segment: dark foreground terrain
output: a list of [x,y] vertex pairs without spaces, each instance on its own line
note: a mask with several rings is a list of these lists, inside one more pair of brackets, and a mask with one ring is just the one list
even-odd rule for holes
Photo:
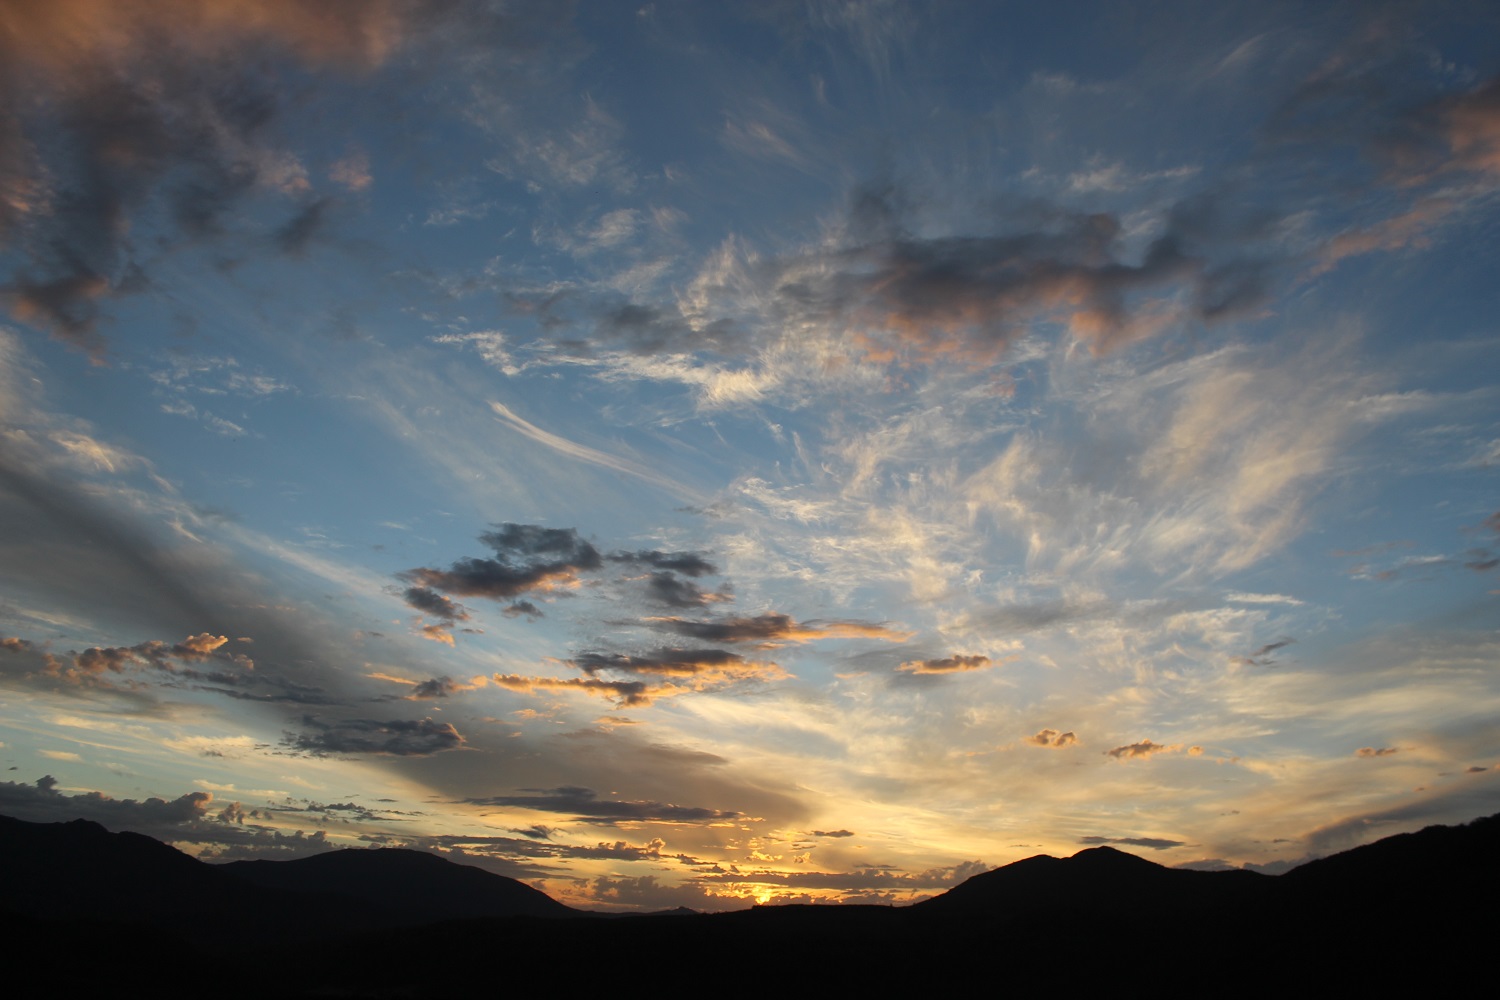
[[59,995],[258,996],[499,997],[517,993],[735,996],[828,993],[1070,994],[1084,988],[1137,997],[1187,989],[1229,995],[1269,989],[1442,989],[1488,966],[1500,925],[1500,819],[1499,815],[1456,827],[1430,827],[1303,865],[1282,876],[1175,870],[1102,846],[1065,859],[1037,856],[972,878],[939,897],[911,907],[780,906],[726,913],[605,918],[570,909],[516,881],[410,850],[341,851],[293,861],[206,865],[148,837],[108,831],[88,821],[39,825],[0,817],[0,931],[10,983]]

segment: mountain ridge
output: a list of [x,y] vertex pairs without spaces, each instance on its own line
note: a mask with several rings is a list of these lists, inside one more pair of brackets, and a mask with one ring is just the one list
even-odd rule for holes
[[[804,991],[922,989],[938,975],[997,976],[1014,987],[1052,987],[1059,979],[1113,989],[1120,975],[1148,976],[1152,986],[1188,989],[1231,980],[1270,989],[1315,982],[1325,986],[1423,984],[1429,954],[1482,954],[1500,928],[1489,904],[1500,886],[1500,815],[1398,835],[1273,876],[1252,872],[1173,869],[1117,848],[1093,847],[1063,859],[1040,854],[972,877],[941,895],[911,906],[763,906],[717,914],[633,915],[610,919],[570,908],[519,882],[422,852],[394,849],[349,849],[290,861],[205,864],[144,835],[112,833],[88,821],[39,825],[0,817],[0,931],[19,954],[76,966],[71,941],[95,941],[94,966],[69,969],[75,980],[102,990],[116,985],[112,966],[174,958],[278,969],[278,988],[290,996],[442,996],[493,988],[495,974],[519,989],[612,990],[644,957],[669,954],[674,981],[722,984],[720,992],[744,996],[765,986],[756,976],[724,978],[749,956],[822,956],[797,968]],[[474,911],[463,893],[502,887],[492,898],[546,900],[541,913]],[[1309,970],[1289,979],[1282,958],[1294,958]],[[499,966],[484,960],[498,945],[511,960]],[[1259,963],[1225,959],[1231,954],[1265,956]],[[189,995],[185,981],[160,995]]]

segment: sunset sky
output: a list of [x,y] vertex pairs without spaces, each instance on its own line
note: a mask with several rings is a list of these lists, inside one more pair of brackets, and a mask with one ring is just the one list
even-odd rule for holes
[[1108,843],[1170,865],[1209,861],[1273,870],[1399,831],[1500,812],[1500,8],[1479,3],[437,2],[3,0],[0,4],[0,769],[0,814],[143,831],[206,858],[291,857],[336,846],[421,846],[525,880],[573,906],[723,909],[774,899],[910,901],[1014,859]]

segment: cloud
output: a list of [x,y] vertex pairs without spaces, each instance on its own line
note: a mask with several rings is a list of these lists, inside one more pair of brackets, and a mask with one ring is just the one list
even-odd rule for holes
[[681,693],[684,689],[668,685],[650,685],[640,681],[615,681],[592,678],[557,678],[496,673],[491,679],[497,686],[509,690],[529,693],[548,690],[575,691],[615,699],[619,707],[643,707],[651,704],[654,698]]
[[682,608],[704,607],[708,605],[733,600],[732,595],[722,592],[707,592],[691,582],[679,579],[673,572],[660,571],[651,573],[648,578],[646,589],[648,595],[654,602],[671,607]]
[[[279,99],[267,82],[266,65],[286,61],[314,71],[364,71],[380,65],[398,46],[419,34],[434,6],[384,1],[327,7],[291,0],[117,4],[102,0],[58,0],[54,3],[10,5],[0,15],[0,166],[0,237],[17,241],[28,263],[0,285],[16,317],[42,326],[67,343],[101,358],[105,343],[96,328],[100,300],[137,290],[149,283],[133,233],[149,214],[167,245],[217,236],[230,224],[234,207],[256,197],[300,194],[309,184],[298,159],[272,145],[270,124],[280,112]],[[298,251],[316,226],[295,222],[280,238],[284,249]],[[34,142],[40,121],[66,134],[63,142]]]
[[982,861],[974,860],[948,866],[930,868],[916,873],[876,866],[847,872],[791,871],[731,871],[698,876],[695,881],[700,884],[734,883],[779,886],[794,888],[852,891],[879,890],[913,891],[950,888],[976,875],[983,874],[992,869]]
[[97,792],[88,792],[70,795],[58,791],[56,779],[47,774],[32,784],[10,782],[0,783],[0,814],[34,822],[55,822],[80,818],[90,819],[112,828],[162,830],[203,818],[213,794],[205,792],[190,792],[170,801],[154,797],[139,801],[131,799],[118,800]]
[[704,498],[697,492],[665,476],[645,465],[586,446],[545,430],[525,420],[501,403],[492,401],[489,405],[498,420],[530,439],[566,456],[644,480],[660,487],[673,494],[695,502],[701,502]]
[[[140,668],[156,670],[183,679],[235,686],[256,680],[252,673],[255,664],[249,657],[222,649],[229,641],[227,637],[204,632],[171,644],[158,640],[150,640],[128,647],[91,647],[82,651],[63,654],[45,654],[45,675],[69,685],[110,685],[105,676]],[[213,661],[236,669],[205,672],[183,665]]]
[[530,795],[469,798],[462,801],[468,804],[489,807],[521,808],[570,815],[578,822],[590,822],[600,825],[612,825],[617,822],[640,821],[683,823],[709,823],[736,819],[742,816],[739,812],[640,800],[599,799],[595,790],[574,785],[547,789],[521,789]]
[[746,662],[743,656],[729,651],[714,649],[664,649],[648,655],[639,656],[611,653],[583,653],[569,660],[570,664],[591,675],[607,670],[630,674],[650,674],[664,676],[688,676],[756,668],[763,665]]
[[300,208],[295,215],[272,233],[272,242],[282,254],[295,258],[303,257],[308,248],[327,226],[326,219],[333,202],[327,198],[319,198],[311,201]]
[[633,552],[621,551],[611,553],[605,557],[610,561],[651,566],[659,570],[669,571],[696,578],[705,575],[718,573],[716,566],[706,558],[704,553],[690,551],[666,552],[655,550],[638,550]]
[[1391,747],[1373,748],[1375,747],[1364,747],[1357,749],[1355,756],[1362,758],[1375,758],[1393,755],[1399,752],[1399,748]]
[[1163,850],[1184,845],[1188,842],[1161,838],[1139,837],[1118,837],[1086,836],[1079,839],[1080,843],[1093,845],[1110,844],[1122,844],[1147,848],[1157,850]]
[[579,537],[576,529],[558,529],[532,525],[506,523],[478,537],[481,542],[493,549],[497,558],[465,558],[453,563],[449,569],[417,568],[399,574],[400,579],[415,585],[406,592],[440,591],[466,597],[483,597],[498,601],[513,598],[530,591],[546,591],[577,583],[578,574],[599,569],[604,564],[601,555],[593,545]]
[[1293,638],[1284,637],[1263,645],[1246,656],[1237,656],[1233,658],[1233,662],[1242,666],[1255,666],[1259,667],[1274,666],[1279,662],[1269,654],[1296,642]]
[[478,689],[488,684],[488,678],[481,675],[474,678],[468,683],[458,682],[447,676],[437,677],[416,684],[406,697],[410,700],[426,700],[449,697],[450,695]]
[[1148,739],[1137,743],[1119,746],[1103,752],[1108,756],[1119,760],[1140,759],[1146,759],[1157,754],[1178,752],[1183,749],[1183,744],[1164,745],[1155,743]]
[[286,734],[281,744],[293,751],[314,756],[324,756],[348,754],[369,754],[399,756],[425,756],[462,747],[466,741],[452,724],[425,718],[418,720],[393,720],[343,719],[327,722],[308,714],[302,718],[303,732]]
[[812,835],[817,837],[834,838],[846,838],[856,836],[853,832],[848,830],[840,829],[838,830],[827,831],[817,830],[811,831]]
[[634,876],[615,875],[597,877],[586,884],[581,902],[618,906],[647,911],[682,908],[715,911],[748,907],[756,901],[751,897],[728,894],[715,894],[698,885],[676,885],[663,882],[655,875]]
[[992,661],[985,655],[953,655],[945,658],[920,660],[904,662],[898,667],[898,671],[922,675],[938,675],[979,670],[990,666]]
[[1073,731],[1062,732],[1052,729],[1043,729],[1034,735],[1025,738],[1026,743],[1036,746],[1056,748],[1076,745],[1080,742]]
[[901,642],[910,637],[911,633],[898,632],[883,624],[855,621],[809,621],[799,624],[787,614],[769,612],[753,617],[738,617],[706,621],[695,621],[672,617],[647,618],[646,623],[654,628],[705,641],[725,643],[753,643],[762,648],[831,638],[870,638]]
[[450,623],[465,620],[470,617],[466,609],[461,605],[425,587],[411,587],[404,592],[403,596],[407,604],[416,609]]
[[[663,649],[645,655],[593,652],[585,652],[565,662],[589,675],[585,678],[554,678],[496,674],[492,679],[498,685],[510,690],[530,692],[541,690],[576,691],[614,699],[618,707],[641,707],[651,704],[654,699],[717,689],[747,681],[779,680],[791,676],[776,663],[749,661],[739,654],[717,649]],[[638,680],[610,680],[594,676],[602,672],[675,678],[687,682],[654,684]]]

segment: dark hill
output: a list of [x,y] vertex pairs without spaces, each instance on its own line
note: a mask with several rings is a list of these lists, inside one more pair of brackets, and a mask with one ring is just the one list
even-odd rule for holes
[[399,849],[354,850],[341,850],[288,861],[241,861],[219,866],[220,870],[261,888],[320,892],[346,897],[388,913],[392,923],[416,924],[466,918],[524,916],[557,917],[573,915],[577,912],[519,881],[473,867],[454,863],[424,852]]
[[[0,819],[0,936],[29,967],[55,970],[74,994],[115,991],[139,969],[202,968],[245,970],[244,978],[214,980],[215,995],[429,997],[527,991],[578,994],[640,988],[734,996],[929,992],[935,987],[1011,992],[1102,991],[1144,996],[1183,991],[1237,994],[1253,991],[1429,992],[1466,970],[1476,974],[1500,927],[1492,902],[1500,881],[1500,817],[1388,839],[1303,866],[1283,876],[1170,869],[1108,847],[1086,850],[1066,859],[1037,856],[985,873],[917,906],[772,906],[721,914],[557,920],[480,914],[574,912],[513,881],[408,850],[339,851],[295,861],[209,866],[142,836],[109,833],[94,823],[32,824]],[[201,994],[201,976],[161,976],[149,983],[155,996]]]
[[1042,854],[975,876],[939,896],[916,905],[916,910],[945,916],[1023,921],[1058,916],[1104,916],[1136,908],[1215,909],[1247,905],[1267,897],[1272,877],[1244,871],[1210,872],[1171,869],[1131,854],[1105,846],[1087,849],[1063,860]]

